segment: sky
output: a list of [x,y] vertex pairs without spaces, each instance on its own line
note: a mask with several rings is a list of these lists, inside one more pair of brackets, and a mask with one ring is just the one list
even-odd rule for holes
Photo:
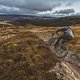
[[21,14],[25,15],[28,14],[43,15],[68,15],[80,13],[80,7],[79,9],[80,1],[80,0],[0,0],[0,14]]

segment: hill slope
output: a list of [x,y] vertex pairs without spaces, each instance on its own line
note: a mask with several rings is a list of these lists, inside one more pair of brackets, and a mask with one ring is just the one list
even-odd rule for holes
[[[80,34],[80,28],[76,26],[75,26],[72,28],[74,32],[75,37],[72,41],[68,43],[69,50],[70,50],[75,54],[71,54],[71,53],[66,56],[66,60],[59,59],[55,54],[55,50],[51,50],[48,46],[45,45],[45,41],[50,37],[52,33],[56,31],[56,30],[60,28],[61,27],[38,27],[32,25],[28,25],[24,27],[19,26],[19,27],[12,25],[8,26],[7,23],[6,21],[5,23],[7,26],[3,26],[4,27],[0,28],[0,80],[80,80],[80,73],[79,68],[80,70],[80,37],[79,32]],[[5,24],[2,22],[0,23],[3,25]]]
[[[32,33],[28,32],[26,33],[22,33],[20,34],[3,41],[4,42],[0,42],[2,44],[0,48],[0,72],[1,70],[0,76],[0,80],[6,80],[4,79],[9,80],[41,80],[45,79],[43,80],[50,78],[46,76],[48,75],[47,72],[50,68],[54,66],[57,60],[53,55],[49,49],[49,47],[48,49],[45,45],[44,47],[43,44],[44,42],[34,35]],[[55,79],[55,77],[52,78]],[[39,45],[40,43],[40,47]]]
[[[0,48],[0,73],[1,71],[0,76],[0,80],[64,80],[62,79],[67,80],[67,79],[70,80],[74,80],[72,79],[76,80],[76,76],[74,76],[74,74],[70,69],[64,62],[60,62],[57,57],[56,57],[54,53],[56,51],[52,52],[49,48],[50,47],[44,46],[45,42],[33,34],[34,33],[28,32],[21,32],[23,33],[18,34],[13,37],[12,37],[0,42],[1,47]],[[73,74],[68,74],[71,73]],[[66,75],[68,76],[65,76]]]

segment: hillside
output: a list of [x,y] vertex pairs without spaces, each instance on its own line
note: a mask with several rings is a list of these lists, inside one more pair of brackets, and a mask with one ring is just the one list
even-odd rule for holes
[[[3,44],[3,42],[0,42],[2,44],[0,48],[0,69],[1,73],[0,76],[0,80],[6,80],[4,79],[9,80],[39,80],[51,78],[46,76],[49,74],[47,73],[51,67],[53,67],[57,61],[57,60],[53,55],[51,51],[45,46],[43,46],[44,42],[40,39],[31,33],[29,32],[25,32],[27,33],[22,33],[6,40],[5,39]],[[53,77],[54,79],[57,77]],[[49,75],[51,76],[50,73]],[[40,43],[40,47],[39,45]]]
[[5,27],[0,28],[0,80],[80,80],[80,70],[79,72],[80,64],[80,43],[79,38],[80,40],[80,36],[79,34],[80,30],[79,26],[73,26],[73,28],[72,28],[74,32],[75,37],[72,41],[67,44],[69,44],[68,46],[70,50],[73,53],[71,53],[66,57],[66,61],[58,58],[55,54],[55,50],[52,51],[49,47],[45,45],[45,41],[50,37],[51,33],[56,31],[58,29],[62,27],[59,27],[40,27],[36,26],[38,27],[32,25],[28,25],[28,27],[18,27],[14,26],[10,27]]

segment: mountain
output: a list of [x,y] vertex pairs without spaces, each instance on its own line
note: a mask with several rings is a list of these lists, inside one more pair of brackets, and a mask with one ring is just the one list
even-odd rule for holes
[[63,17],[57,18],[53,17],[55,18],[49,17],[31,17],[25,18],[27,17],[23,18],[19,18],[11,22],[12,24],[20,26],[19,25],[25,26],[27,24],[31,24],[37,26],[69,26],[77,24],[80,24],[80,16],[69,16],[67,17]]
[[[49,14],[30,14],[24,15],[10,14],[0,14],[0,19],[7,20],[11,20],[14,21],[12,20],[23,19],[54,19],[63,17],[67,17],[76,16],[80,16],[80,13],[76,13],[76,15],[73,10],[71,11],[71,9],[69,10],[65,10],[57,11],[54,13],[51,14],[53,15]],[[71,13],[69,12],[73,12]]]
[[54,18],[56,17],[46,16],[33,15],[4,15],[6,14],[2,15],[1,13],[0,18],[1,19],[6,20],[10,20],[14,21],[12,20],[23,19],[46,19],[44,18],[48,19]]
[[24,26],[27,24],[30,24],[38,26],[70,26],[76,24],[80,24],[80,17],[79,13],[76,15],[63,17],[62,15],[62,17],[58,17],[57,15],[57,17],[51,16],[47,16],[33,15],[7,15],[9,14],[5,15],[0,15],[0,20],[7,20],[11,22],[9,23],[19,26],[21,25]]

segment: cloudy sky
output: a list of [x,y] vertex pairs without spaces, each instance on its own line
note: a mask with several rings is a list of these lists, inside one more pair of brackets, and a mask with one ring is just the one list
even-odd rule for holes
[[32,14],[45,15],[43,14],[48,15],[59,15],[57,14],[62,15],[68,15],[78,13],[80,12],[79,4],[80,6],[80,0],[0,0],[0,14]]

